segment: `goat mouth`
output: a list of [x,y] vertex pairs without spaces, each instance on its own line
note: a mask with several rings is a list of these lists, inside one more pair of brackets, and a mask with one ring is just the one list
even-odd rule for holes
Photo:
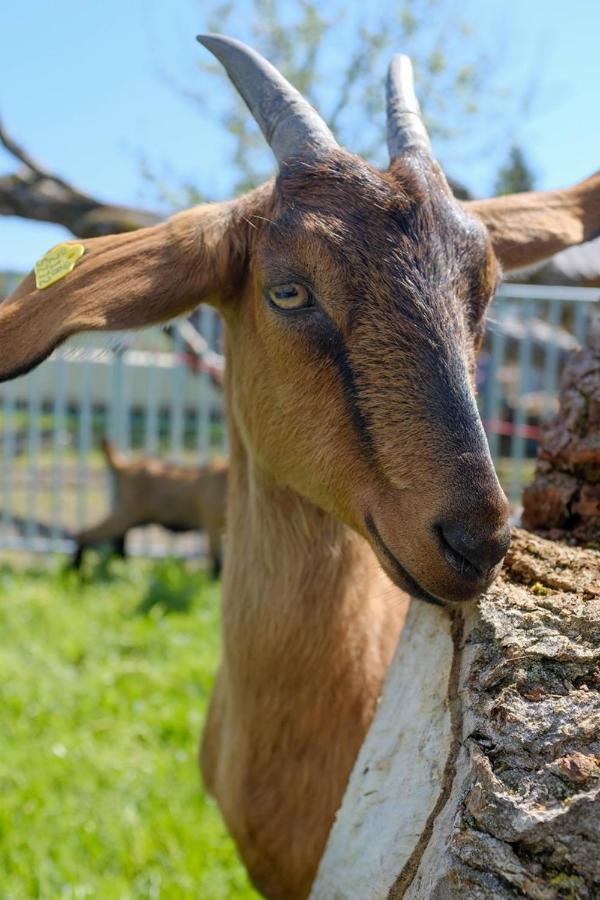
[[387,572],[395,583],[415,598],[434,605],[441,606],[445,605],[443,601],[426,590],[419,583],[391,552],[383,540],[377,528],[371,515],[367,514],[364,519],[366,527],[380,556],[387,564],[387,569],[392,570]]

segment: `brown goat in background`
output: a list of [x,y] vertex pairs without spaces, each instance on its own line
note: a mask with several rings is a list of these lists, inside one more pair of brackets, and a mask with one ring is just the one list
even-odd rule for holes
[[128,459],[116,451],[110,441],[104,438],[102,445],[114,479],[113,505],[107,517],[97,524],[74,535],[78,546],[71,565],[80,570],[86,549],[110,541],[116,554],[126,557],[126,535],[130,529],[150,524],[157,524],[172,532],[205,531],[208,539],[208,550],[213,577],[218,577],[222,564],[222,537],[225,526],[225,508],[228,464],[222,460],[192,468],[143,457]]

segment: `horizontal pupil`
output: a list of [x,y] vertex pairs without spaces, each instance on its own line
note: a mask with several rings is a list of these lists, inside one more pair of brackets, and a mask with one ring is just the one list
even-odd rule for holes
[[299,294],[297,288],[291,286],[287,288],[280,289],[275,292],[278,299],[290,299],[295,297]]

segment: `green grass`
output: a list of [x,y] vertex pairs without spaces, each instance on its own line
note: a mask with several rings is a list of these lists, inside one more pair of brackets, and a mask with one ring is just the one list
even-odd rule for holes
[[213,801],[202,792],[196,759],[197,745],[218,658],[218,589],[200,572],[188,572],[181,563],[115,562],[96,568],[82,585],[74,575],[63,575],[58,567],[20,571],[8,565],[0,566],[0,897],[4,900],[79,898],[122,900],[129,898],[197,898],[203,900],[255,897]]

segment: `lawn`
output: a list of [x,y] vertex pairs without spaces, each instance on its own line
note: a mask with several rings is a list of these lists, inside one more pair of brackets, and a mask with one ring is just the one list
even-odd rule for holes
[[73,574],[62,575],[58,562],[25,570],[7,564],[0,566],[0,897],[4,900],[79,898],[122,900],[129,898],[195,898],[205,900],[255,897],[213,801],[202,792],[196,760],[197,744],[218,658],[218,587],[178,562],[119,562],[93,567],[82,584]]

